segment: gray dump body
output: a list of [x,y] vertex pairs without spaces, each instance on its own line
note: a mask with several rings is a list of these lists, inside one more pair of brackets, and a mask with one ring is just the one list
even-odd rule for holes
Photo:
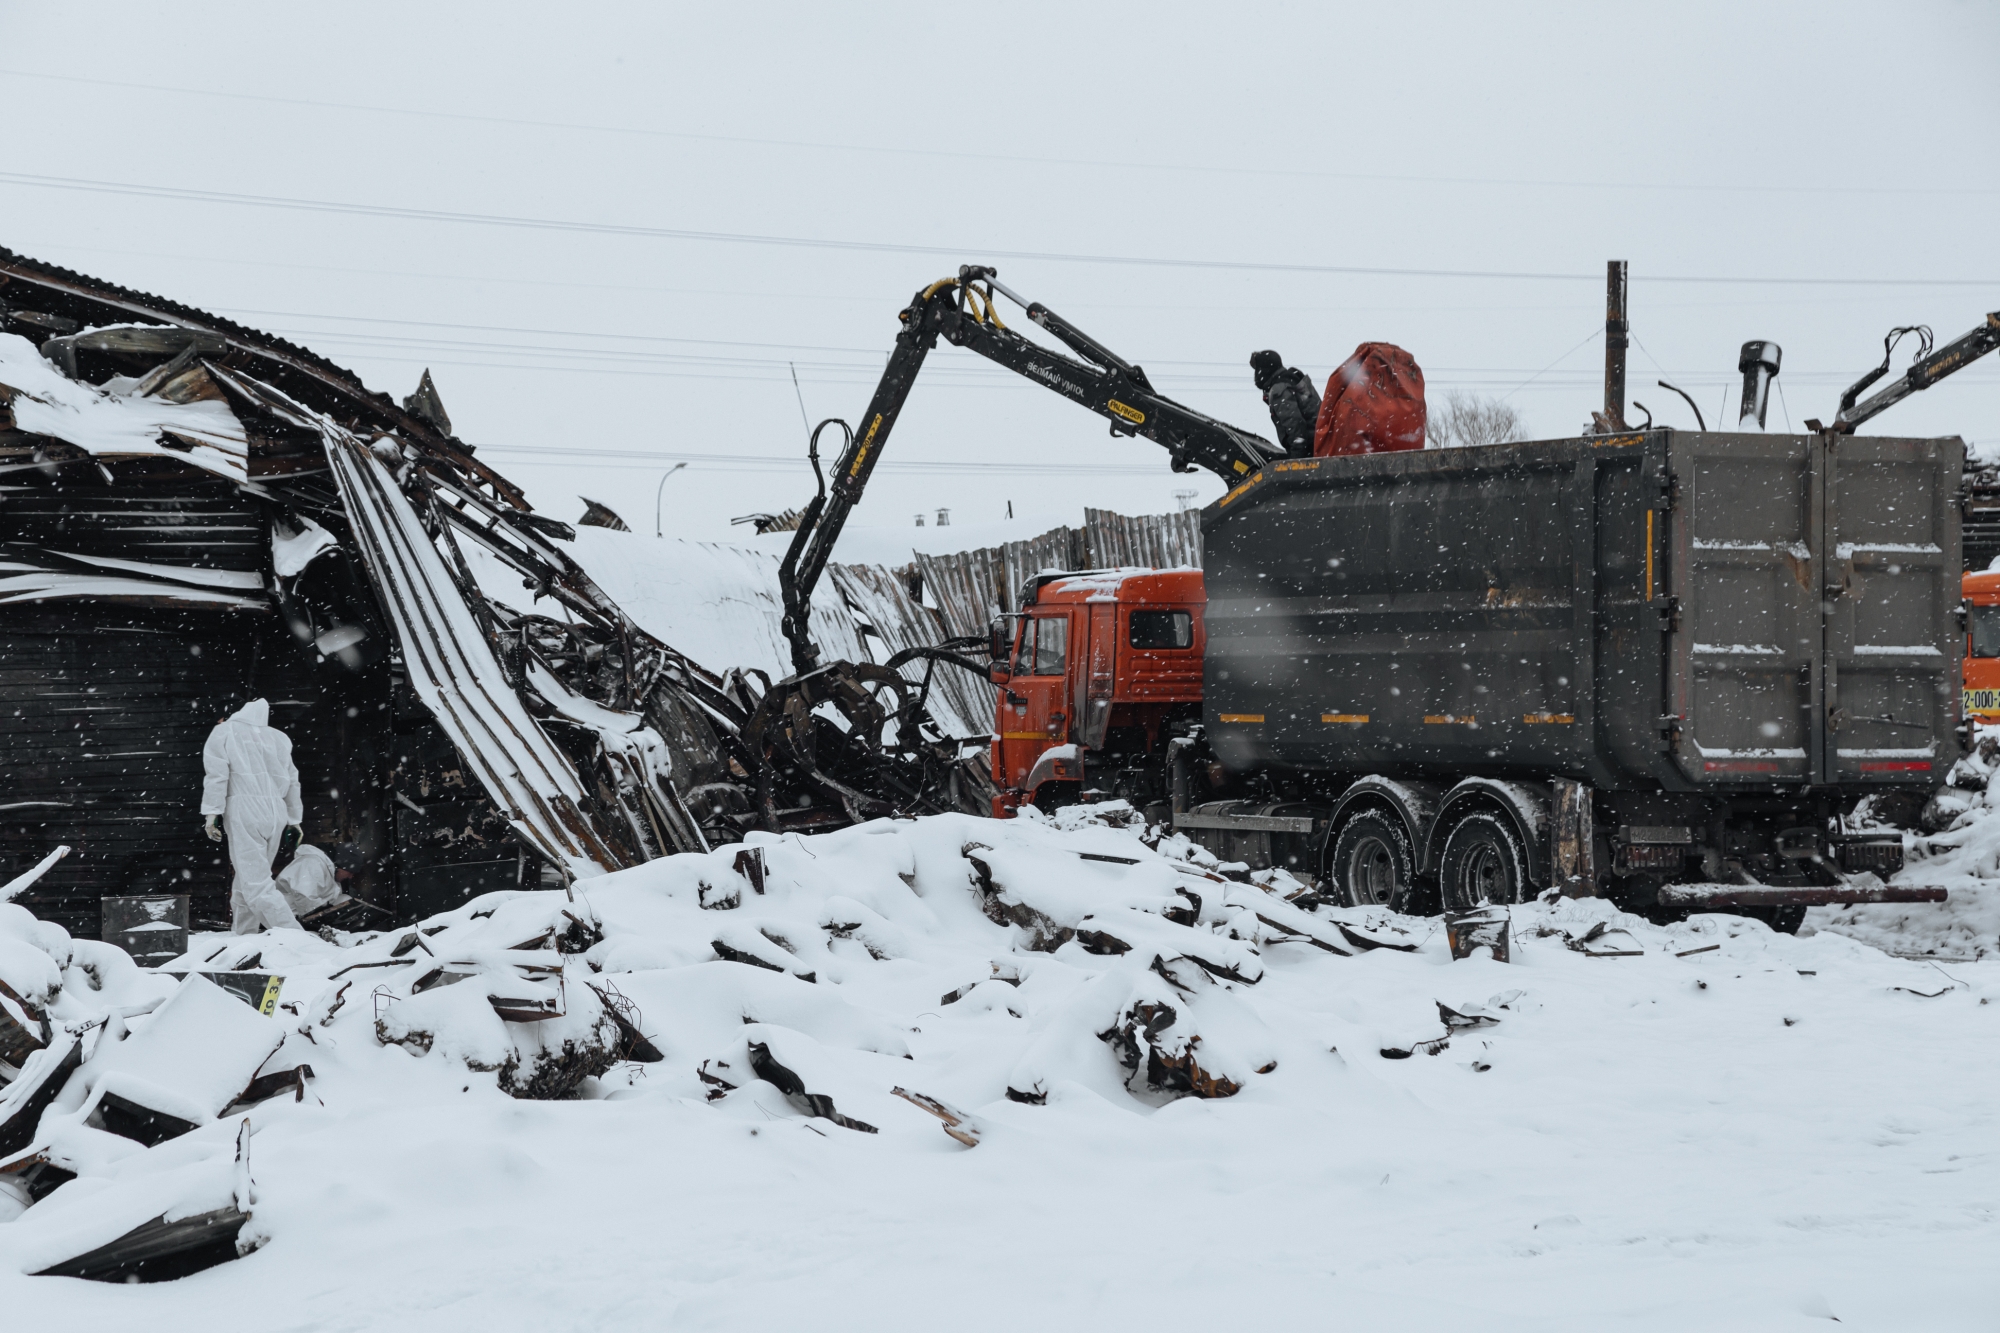
[[1606,790],[1712,792],[1937,786],[1959,752],[1961,441],[1661,431],[1638,434],[1276,463],[1204,513],[1207,626],[1204,719],[1228,769],[1572,779]]

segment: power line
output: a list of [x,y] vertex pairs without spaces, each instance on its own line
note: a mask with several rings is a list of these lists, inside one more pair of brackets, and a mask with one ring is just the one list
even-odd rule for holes
[[[0,171],[0,182],[30,187],[278,210],[542,231],[835,251],[959,256],[974,255],[994,259],[1180,269],[1355,276],[1533,281],[1600,282],[1602,274],[1313,264],[994,249],[964,245],[947,246],[845,240],[579,221],[249,194]],[[2000,287],[2000,280],[1777,277],[1727,277],[1680,275],[1648,275],[1647,282],[1680,284],[1877,287]]]
[[[216,311],[229,315],[550,337],[737,348],[778,353],[773,357],[717,356],[675,351],[640,351],[572,344],[497,342],[272,325],[268,331],[325,345],[558,356],[644,363],[756,366],[802,365],[815,370],[878,373],[886,349],[604,332],[262,310],[222,306]],[[1248,384],[1249,374],[1237,360],[1145,358],[1149,367],[1175,367],[1175,381]],[[1517,367],[1470,367],[1434,365],[1425,368],[1426,377],[1461,375],[1540,378],[1602,332],[1596,328],[1581,342],[1539,372]],[[954,357],[931,363],[925,377],[970,376],[1000,380],[1009,379],[1012,373],[977,358]],[[1664,369],[1635,335],[1634,342],[1662,375],[1673,374],[1690,380],[1731,378],[1726,367],[1711,371]],[[1794,382],[1849,382],[1860,372],[1845,370],[1793,370],[1787,377]],[[802,350],[851,355],[856,361],[799,362],[791,353]],[[1578,372],[1579,382],[1594,377],[1595,372]]]
[[[628,451],[601,449],[475,444],[481,455],[496,455],[524,461],[566,465],[581,462],[599,466],[655,469],[663,463],[686,462],[700,470],[775,471],[805,473],[808,464],[804,456],[705,453],[676,451]],[[878,470],[938,474],[1057,473],[1121,475],[1152,475],[1164,472],[1167,460],[1163,454],[1158,464],[1090,463],[1039,463],[1010,460],[959,460],[885,459],[876,465]]]
[[[53,243],[59,251],[297,272],[477,284],[481,286],[555,287],[567,291],[609,291],[624,294],[664,294],[867,305],[881,310],[890,306],[879,293],[842,295],[821,289],[772,291],[616,282],[592,284],[569,273],[560,278],[534,279],[495,273],[463,274],[247,259],[239,255],[196,254],[82,245],[61,241]],[[1295,305],[1266,302],[1199,302],[1177,299],[1165,302],[1065,300],[1065,310],[1100,312],[1309,312],[1320,317],[1330,314],[1464,312],[1475,311],[1511,314],[1533,311],[1569,311],[1577,308],[1573,300],[1553,304],[1493,303],[1455,299],[1431,306],[1406,300],[1361,304],[1317,299]],[[1646,310],[1764,310],[1797,306],[1868,305],[1883,298],[1870,294],[1847,296],[1812,296],[1783,298],[1765,295],[1732,300],[1662,301],[1648,299]],[[23,252],[38,248],[22,240],[18,246]]]
[[1563,354],[1538,371],[1500,396],[1499,402],[1504,403],[1507,399],[1549,373],[1602,333],[1602,329],[1593,329],[1589,334]]
[[1680,183],[1341,172],[1179,162],[1167,163],[1000,153],[723,134],[635,126],[549,120],[268,95],[16,70],[0,69],[3,76],[312,109],[369,113],[458,122],[746,146],[863,153],[891,156],[1134,171],[1381,183],[1546,189],[1629,190],[1650,192],[1797,195],[2000,195],[2000,189],[1985,187],[1919,187],[1836,185],[1801,186],[1733,183]]

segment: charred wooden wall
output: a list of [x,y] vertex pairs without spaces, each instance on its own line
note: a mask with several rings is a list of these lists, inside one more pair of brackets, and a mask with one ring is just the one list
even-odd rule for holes
[[[225,849],[207,840],[200,827],[201,747],[214,723],[252,697],[270,701],[272,724],[292,738],[304,801],[306,838],[322,846],[354,840],[376,861],[355,888],[385,903],[394,895],[392,820],[384,809],[394,757],[386,668],[359,677],[320,660],[270,612],[146,606],[81,597],[0,607],[0,878],[26,869],[59,844],[74,850],[19,901],[79,936],[96,937],[102,895],[171,890],[193,894],[193,917],[204,922],[227,922],[230,873]],[[264,573],[271,563],[268,524],[259,502],[225,481],[190,481],[132,486],[13,483],[0,489],[5,539],[72,554],[249,573]]]

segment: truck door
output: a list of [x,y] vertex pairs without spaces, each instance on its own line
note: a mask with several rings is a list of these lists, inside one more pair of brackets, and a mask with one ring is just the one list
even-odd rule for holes
[[[1667,449],[1672,508],[1646,511],[1647,596],[1670,621],[1665,709],[1674,762],[1688,778],[1704,786],[1740,781],[1789,784],[1812,781],[1821,764],[1822,630],[1820,583],[1823,515],[1817,440],[1808,437],[1676,432]],[[1660,587],[1660,564],[1665,563],[1669,587]]]
[[1113,705],[1119,645],[1117,632],[1119,607],[1115,602],[1104,600],[1086,604],[1089,629],[1087,657],[1079,653],[1078,662],[1085,667],[1080,674],[1083,698],[1077,715],[1080,721],[1075,733],[1080,744],[1088,750],[1101,750],[1105,743]]
[[1007,787],[1021,787],[1037,758],[1050,746],[1066,742],[1069,736],[1071,707],[1066,686],[1071,640],[1071,614],[1065,607],[1034,611],[1022,620],[1012,667],[1012,677],[1001,689],[1001,771],[995,778]]
[[1824,571],[1826,626],[1825,765],[1819,780],[1846,785],[1926,783],[1955,761],[1963,639],[1956,613],[1961,594],[1959,524],[1954,510],[1964,451],[1959,441],[1847,437],[1822,444],[1827,558]]

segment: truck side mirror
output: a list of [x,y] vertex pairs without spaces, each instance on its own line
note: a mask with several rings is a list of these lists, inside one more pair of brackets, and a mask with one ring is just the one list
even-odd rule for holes
[[989,624],[988,654],[1003,670],[1011,654],[1013,634],[1013,623],[1020,618],[1018,614],[1001,614],[993,618]]
[[1003,685],[1011,680],[1012,674],[1008,663],[1003,659],[997,659],[990,663],[987,669],[987,677],[990,683],[996,685]]

